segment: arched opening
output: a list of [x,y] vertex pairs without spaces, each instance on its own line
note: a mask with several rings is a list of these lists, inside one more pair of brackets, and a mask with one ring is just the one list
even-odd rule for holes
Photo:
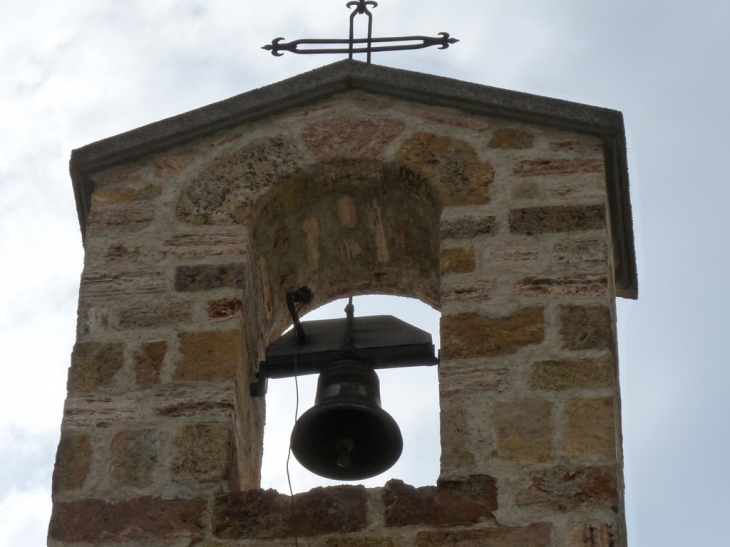
[[[357,483],[370,487],[381,486],[391,478],[397,478],[415,486],[435,484],[439,471],[440,441],[437,366],[425,366],[379,370],[382,406],[398,423],[404,440],[404,449],[399,461],[385,473]],[[261,480],[261,488],[273,488],[281,492],[288,492],[286,465],[290,438],[295,416],[297,384],[299,395],[299,416],[313,405],[318,375],[301,376],[296,381],[292,378],[271,380],[266,398],[267,415],[265,428]],[[440,313],[421,301],[412,298],[378,295],[362,295],[354,298],[355,316],[376,315],[392,315],[431,333],[437,350],[439,346],[439,325]],[[294,493],[306,491],[314,487],[342,484],[313,474],[302,467],[292,455],[289,462],[289,470]],[[304,321],[311,320],[344,317],[345,299],[338,299],[305,315]]]

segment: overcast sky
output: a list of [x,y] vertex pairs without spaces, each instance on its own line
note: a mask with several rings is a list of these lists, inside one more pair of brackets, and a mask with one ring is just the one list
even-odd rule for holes
[[[448,2],[383,0],[374,11],[374,35],[450,33],[462,41],[444,52],[435,49],[375,56],[376,63],[621,110],[625,116],[639,279],[639,301],[619,301],[619,335],[629,538],[630,547],[722,546],[728,543],[724,522],[730,512],[730,395],[727,357],[730,266],[728,254],[729,151],[730,1],[681,2],[674,0],[452,0]],[[349,13],[344,1],[152,0],[0,1],[0,367],[0,547],[44,546],[50,507],[50,479],[59,430],[69,356],[74,339],[77,295],[83,252],[67,164],[72,148],[259,87],[339,59],[335,57],[286,55],[277,59],[259,48],[276,37],[345,37]],[[393,470],[411,482],[434,483],[438,456],[431,437],[410,441],[434,455],[415,479]],[[281,464],[268,462],[267,485],[280,487]],[[296,491],[310,487],[296,476]],[[272,442],[269,454],[286,452]],[[423,371],[426,389],[433,370]]]

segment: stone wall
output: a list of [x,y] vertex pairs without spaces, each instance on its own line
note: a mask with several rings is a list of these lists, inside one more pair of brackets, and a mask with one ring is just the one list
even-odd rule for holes
[[[78,335],[69,370],[68,392],[53,482],[54,506],[48,545],[254,547],[294,544],[317,547],[493,546],[528,547],[617,547],[624,544],[619,408],[615,339],[614,282],[602,140],[588,135],[478,115],[350,90],[325,101],[240,126],[95,174],[78,311]],[[288,324],[284,291],[308,284],[317,296],[312,308],[347,295],[379,293],[416,297],[441,310],[441,474],[438,485],[416,489],[394,479],[378,490],[347,485],[297,494],[293,514],[289,496],[259,489],[265,401],[248,397],[248,385],[266,347]]]

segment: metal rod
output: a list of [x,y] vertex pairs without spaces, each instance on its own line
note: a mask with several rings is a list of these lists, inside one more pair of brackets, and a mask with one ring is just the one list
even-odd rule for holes
[[344,344],[345,347],[348,347],[352,345],[352,334],[354,318],[354,311],[353,298],[349,296],[349,302],[345,308],[346,316],[346,328]]
[[306,286],[293,291],[287,291],[286,298],[287,307],[291,316],[297,336],[298,343],[303,344],[307,343],[307,337],[298,315],[295,305],[296,302],[307,304],[311,302],[313,298],[313,292]]

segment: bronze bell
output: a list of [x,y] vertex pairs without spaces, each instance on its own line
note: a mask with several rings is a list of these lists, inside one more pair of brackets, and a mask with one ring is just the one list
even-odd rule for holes
[[330,365],[320,373],[314,406],[302,415],[297,421],[292,432],[291,443],[292,452],[300,463],[311,472],[333,480],[359,480],[375,476],[389,469],[400,457],[404,445],[399,427],[393,418],[381,408],[379,381],[374,370],[361,362],[353,360],[340,360]]

